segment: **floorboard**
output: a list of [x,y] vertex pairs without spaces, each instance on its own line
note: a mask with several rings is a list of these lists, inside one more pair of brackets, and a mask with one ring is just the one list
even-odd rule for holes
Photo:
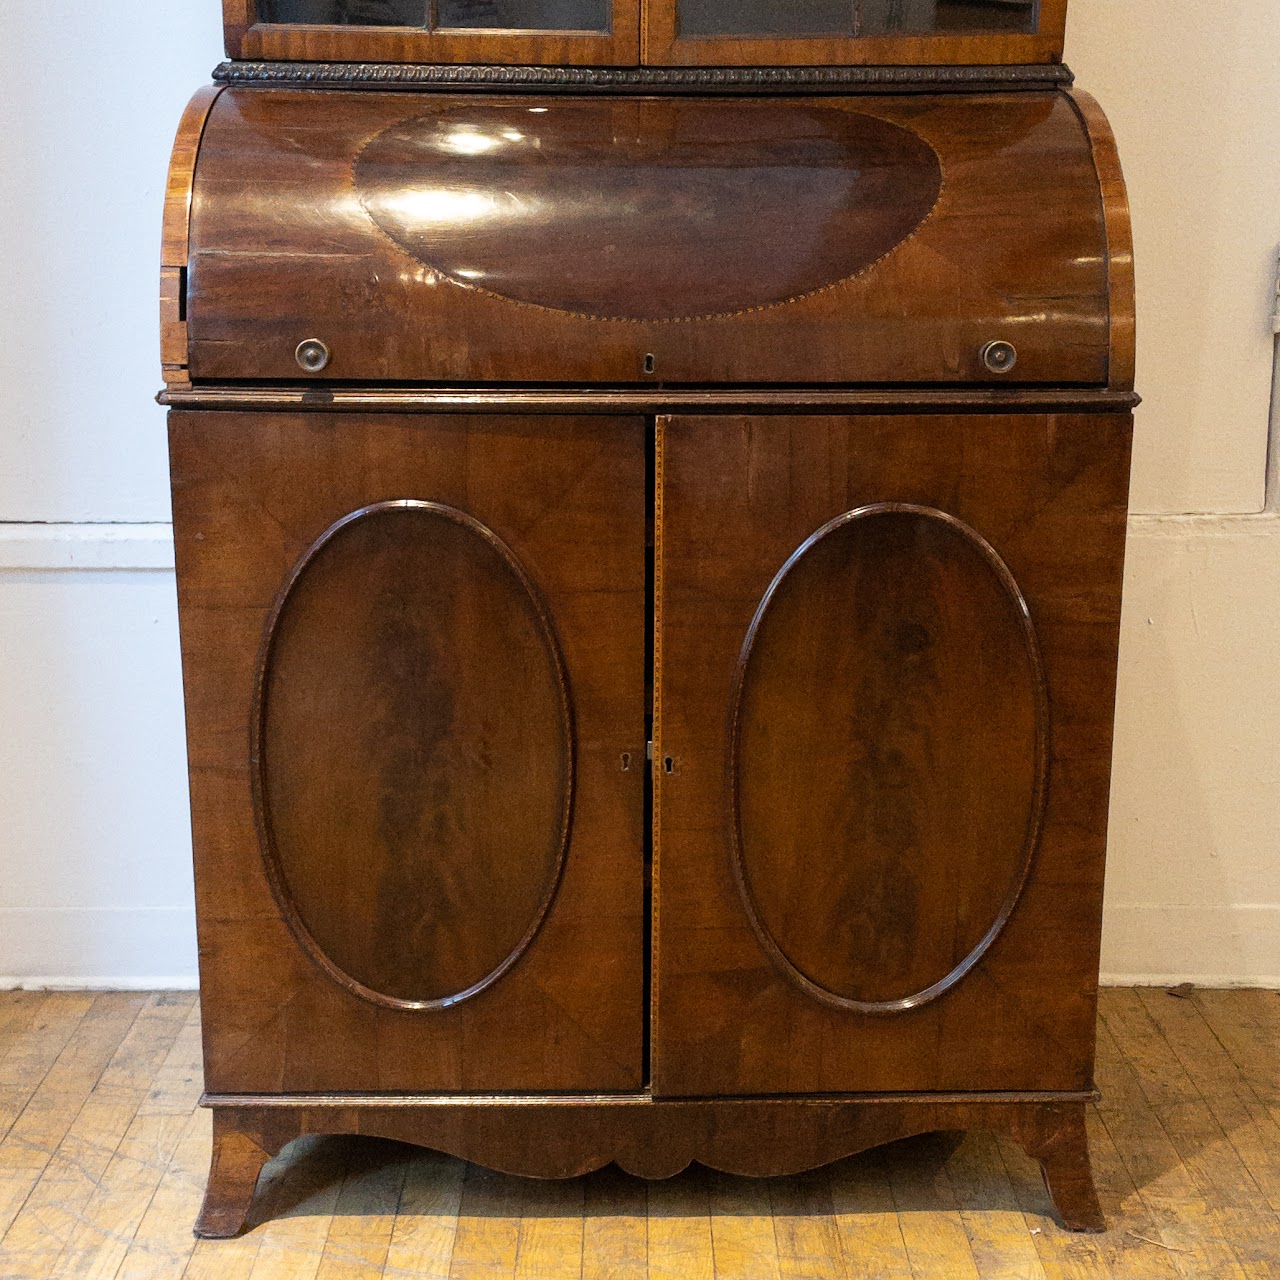
[[1104,1096],[1089,1118],[1096,1177],[1110,1229],[1100,1237],[1072,1235],[1057,1228],[1037,1167],[1018,1147],[988,1134],[924,1136],[801,1177],[752,1181],[695,1169],[665,1183],[648,1184],[611,1169],[568,1183],[537,1183],[488,1172],[447,1156],[369,1139],[305,1137],[266,1167],[248,1231],[234,1242],[196,1242],[191,1233],[209,1163],[210,1119],[196,1104],[201,1090],[199,1008],[192,994],[0,992],[0,1280],[408,1280],[1062,1280],[1280,1280],[1280,992],[1112,989],[1102,993],[1097,1077]]

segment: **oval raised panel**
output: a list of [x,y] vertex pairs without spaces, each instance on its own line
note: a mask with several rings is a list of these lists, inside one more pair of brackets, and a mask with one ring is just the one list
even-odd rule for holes
[[743,648],[733,706],[731,812],[738,883],[757,935],[779,969],[813,996],[839,1006],[867,1012],[898,1012],[942,995],[967,973],[999,935],[1024,887],[1039,838],[1047,779],[1048,701],[1038,644],[1025,599],[997,552],[971,528],[935,509],[885,503],[845,514],[822,528],[793,555],[764,596]]
[[272,618],[259,685],[255,756],[259,812],[269,872],[282,909],[303,946],[335,979],[373,1001],[414,1008],[448,1006],[491,985],[524,954],[549,909],[564,862],[572,807],[573,759],[571,711],[558,646],[534,587],[513,554],[491,530],[463,513],[440,504],[407,501],[377,504],[338,523],[309,551],[291,578]]
[[656,322],[728,315],[792,301],[859,274],[918,230],[939,200],[943,175],[937,153],[909,128],[865,114],[818,105],[745,99],[726,112],[722,103],[692,99],[567,99],[434,104],[376,135],[358,156],[354,170],[355,191],[372,219],[404,252],[447,279],[503,298],[596,318]]

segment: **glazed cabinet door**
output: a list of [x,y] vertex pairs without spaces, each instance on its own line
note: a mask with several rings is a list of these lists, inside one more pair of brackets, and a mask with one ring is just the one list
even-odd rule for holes
[[654,1091],[664,1095],[1079,1090],[1090,1088],[1131,424],[1129,414],[704,418],[658,423]]
[[747,65],[1038,63],[1057,61],[1062,53],[1067,0],[647,0],[645,11],[645,62],[657,65]]
[[645,433],[642,419],[176,412],[171,418],[173,488],[195,839],[208,1090],[213,1093],[629,1091],[642,1083],[645,686]]
[[639,0],[223,0],[227,52],[232,58],[348,62],[633,65],[639,60]]

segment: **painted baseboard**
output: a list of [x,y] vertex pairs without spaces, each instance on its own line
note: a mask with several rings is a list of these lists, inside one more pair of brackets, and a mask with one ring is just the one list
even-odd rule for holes
[[1280,904],[1204,906],[1134,905],[1109,905],[1104,922],[1102,965],[1103,985],[1171,986],[1189,982],[1199,986],[1220,988],[1234,986],[1280,988]]
[[49,908],[0,908],[0,988],[161,990],[165,989],[193,989],[198,985],[194,911],[192,907],[103,909]]

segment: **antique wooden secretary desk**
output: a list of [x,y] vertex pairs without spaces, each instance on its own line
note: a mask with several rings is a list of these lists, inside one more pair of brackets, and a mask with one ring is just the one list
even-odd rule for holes
[[1086,1148],[1133,395],[1134,301],[1125,190],[1107,122],[1060,62],[1067,0],[225,0],[228,61],[182,121],[169,188],[161,296],[196,850],[207,1089],[216,1140],[202,1235],[239,1231],[264,1161],[302,1133],[365,1133],[425,1144],[512,1173],[561,1178],[609,1164],[659,1179],[695,1161],[750,1176],[800,1171],[911,1133],[977,1127],[1008,1133],[1039,1160],[1067,1225],[1101,1227]]

